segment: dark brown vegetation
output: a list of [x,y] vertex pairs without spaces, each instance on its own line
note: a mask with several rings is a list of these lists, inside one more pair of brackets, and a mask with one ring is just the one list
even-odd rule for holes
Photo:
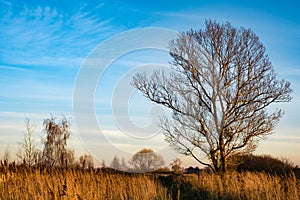
[[235,169],[239,172],[243,172],[247,171],[252,172],[263,172],[267,174],[274,175],[278,175],[282,176],[287,175],[294,173],[300,177],[300,174],[298,174],[298,167],[295,167],[289,160],[285,159],[280,159],[272,157],[269,155],[264,155],[260,156],[251,154],[245,154],[247,155],[243,155],[237,156],[235,162],[237,162],[237,166],[236,164]]
[[244,173],[229,172],[220,176],[213,173],[203,173],[199,175],[189,175],[181,176],[176,178],[172,177],[163,177],[169,180],[162,180],[165,186],[171,190],[173,199],[224,199],[228,200],[245,199],[281,199],[289,199],[296,200],[300,198],[300,192],[299,188],[300,184],[300,180],[296,178],[293,174],[285,177],[273,176],[264,173],[242,172]]

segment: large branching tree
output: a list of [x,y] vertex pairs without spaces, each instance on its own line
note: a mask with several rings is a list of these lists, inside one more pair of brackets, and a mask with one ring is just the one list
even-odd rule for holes
[[174,70],[169,73],[162,71],[155,71],[150,75],[143,73],[136,74],[133,79],[133,85],[142,92],[145,97],[172,110],[172,116],[163,118],[161,125],[167,140],[179,153],[192,156],[200,163],[211,168],[214,172],[225,172],[229,161],[229,157],[235,154],[252,151],[256,148],[259,140],[272,133],[276,125],[283,114],[282,110],[269,108],[271,104],[281,102],[289,102],[291,98],[291,92],[290,83],[284,80],[278,80],[264,48],[258,36],[249,29],[242,28],[236,29],[229,23],[221,24],[210,20],[205,23],[205,29],[196,30],[180,33],[178,37],[170,42],[170,54],[172,58],[171,66]]

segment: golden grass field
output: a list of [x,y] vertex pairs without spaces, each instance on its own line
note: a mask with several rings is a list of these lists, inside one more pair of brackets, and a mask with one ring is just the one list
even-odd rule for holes
[[194,176],[189,177],[185,178],[185,187],[189,184],[192,192],[185,192],[186,196],[183,197],[183,199],[187,199],[192,196],[195,199],[231,199],[272,200],[300,200],[300,180],[294,175],[289,175],[286,177],[281,177],[273,175],[268,175],[264,173],[257,173],[249,172],[241,173],[234,172],[221,176],[223,177],[213,174],[203,174],[198,177]]
[[199,175],[183,175],[179,176],[167,175],[156,175],[150,174],[146,175],[140,174],[115,174],[90,171],[76,170],[62,170],[49,169],[45,170],[29,170],[15,171],[3,170],[0,173],[0,199],[75,199],[91,199],[120,200],[124,199],[137,200],[192,199],[247,199],[280,200],[284,199],[295,200],[300,199],[300,180],[293,175],[289,175],[286,177],[273,176],[262,173],[252,173],[248,172],[242,173],[232,172],[222,176],[206,173],[202,173]]

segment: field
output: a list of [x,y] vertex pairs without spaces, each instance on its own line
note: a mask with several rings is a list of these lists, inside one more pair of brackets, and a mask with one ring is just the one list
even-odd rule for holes
[[144,174],[116,174],[84,170],[48,169],[41,169],[30,170],[9,170],[1,169],[0,176],[0,199],[110,199],[117,200],[128,199],[137,200],[141,199],[150,200],[177,199],[262,199],[266,200],[287,199],[295,200],[300,199],[300,180],[294,175],[289,175],[285,177],[273,176],[262,173],[252,173],[248,172],[242,173],[233,172],[222,176],[206,173],[202,173],[199,175],[184,175],[178,176],[172,175]]

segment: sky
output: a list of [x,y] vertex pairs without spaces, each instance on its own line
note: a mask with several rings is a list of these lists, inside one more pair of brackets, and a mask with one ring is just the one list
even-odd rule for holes
[[148,101],[130,85],[132,77],[136,72],[157,68],[168,69],[171,58],[168,54],[168,42],[179,32],[203,28],[206,19],[213,19],[223,23],[229,21],[235,27],[250,28],[259,36],[279,77],[290,81],[293,89],[293,99],[290,103],[276,104],[275,108],[283,109],[285,113],[273,134],[261,142],[255,154],[266,154],[281,158],[287,158],[296,164],[300,165],[300,25],[299,1],[264,1],[260,0],[244,1],[199,0],[171,1],[88,1],[80,0],[76,1],[56,0],[40,1],[0,0],[0,149],[0,157],[8,148],[13,159],[24,134],[24,119],[29,116],[35,125],[34,138],[38,148],[41,148],[40,140],[45,134],[42,130],[42,121],[52,115],[59,119],[63,115],[71,122],[72,136],[69,142],[69,147],[74,148],[76,155],[91,153],[96,160],[109,163],[115,155],[128,159],[137,151],[143,148],[152,148],[164,157],[167,164],[177,157],[181,158],[186,166],[198,164],[193,159],[179,155],[169,147],[157,125],[161,116],[168,111]]

